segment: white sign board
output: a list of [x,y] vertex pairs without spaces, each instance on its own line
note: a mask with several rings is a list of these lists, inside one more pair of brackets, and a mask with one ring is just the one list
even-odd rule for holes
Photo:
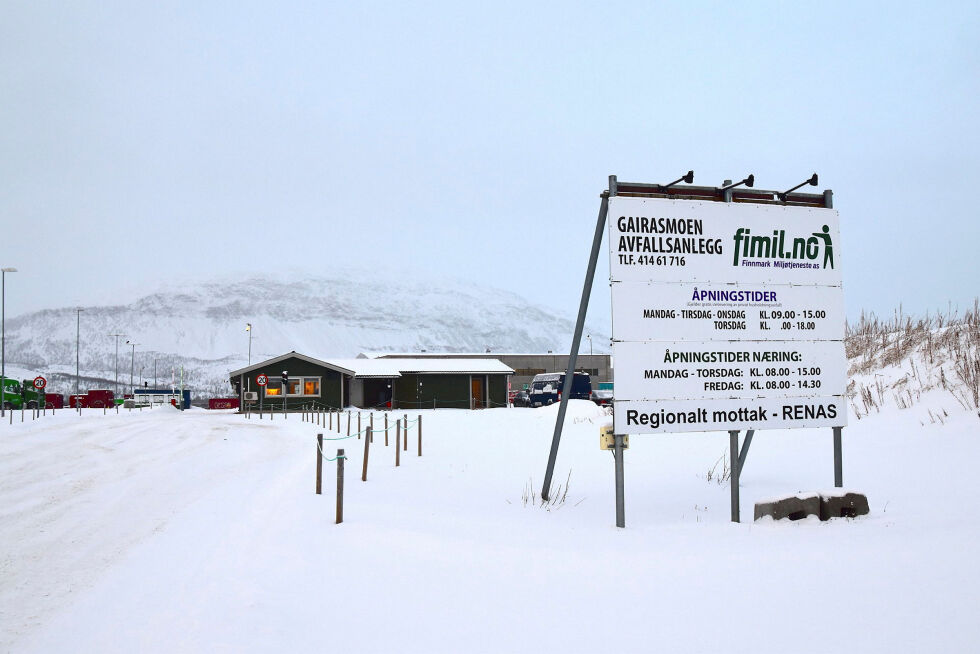
[[835,210],[755,204],[616,197],[610,198],[608,213],[611,281],[697,282],[759,284],[801,284],[835,286],[841,285],[838,216]]
[[640,433],[827,426],[845,426],[846,359],[843,346],[844,312],[841,282],[838,214],[828,209],[614,196],[610,198],[608,215],[613,313],[613,350],[616,384],[614,415],[617,433]]
[[845,357],[842,341],[732,341],[703,343],[676,342],[615,342],[613,356],[616,363],[615,400],[712,399],[758,397],[807,397],[840,393],[846,384],[843,366],[838,363]]
[[615,339],[623,341],[666,340],[793,340],[800,339],[825,340],[843,340],[845,319],[841,287],[823,286],[791,286],[724,284],[622,282],[612,284],[612,320],[615,327]]

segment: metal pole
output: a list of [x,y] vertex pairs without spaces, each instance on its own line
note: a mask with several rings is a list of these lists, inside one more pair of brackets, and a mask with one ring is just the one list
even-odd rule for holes
[[0,273],[0,417],[4,416],[6,399],[5,382],[5,275],[8,269],[4,267]]
[[730,439],[730,450],[731,472],[730,480],[731,494],[731,522],[740,523],[739,483],[738,430],[729,431]]
[[755,430],[747,430],[738,459],[739,473],[743,468]]
[[80,313],[85,310],[81,308],[76,308],[76,370],[75,393],[76,397],[79,393],[79,382],[80,340]]
[[134,370],[135,348],[135,343],[131,343],[132,348],[131,355],[131,373],[130,386],[131,392],[134,392],[134,388],[133,384],[134,378]]
[[839,488],[843,487],[842,462],[842,427],[833,427],[834,459],[834,469],[835,487]]
[[615,473],[616,499],[616,526],[620,528],[625,528],[625,510],[624,506],[625,502],[624,481],[623,444],[623,434],[614,434],[614,443]]
[[114,393],[117,398],[119,394],[118,390],[118,341],[119,337],[124,336],[124,334],[117,333],[115,334],[109,334],[115,337],[115,357],[114,361],[115,379],[115,386]]
[[615,193],[616,179],[614,175],[609,177],[610,191],[603,192],[595,230],[592,248],[584,285],[565,378],[563,386],[562,394],[547,466],[541,493],[543,500],[550,500],[549,493],[569,396],[572,386],[577,355],[583,330],[597,262],[607,215],[610,192]]

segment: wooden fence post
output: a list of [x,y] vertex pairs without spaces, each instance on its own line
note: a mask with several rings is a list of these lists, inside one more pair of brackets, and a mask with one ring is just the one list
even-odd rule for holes
[[387,447],[389,445],[388,430],[389,432],[388,421],[388,415],[386,411],[384,415],[385,431],[385,446]]
[[357,428],[358,435],[358,439],[360,439],[360,434],[362,430],[361,427],[361,413],[362,412],[358,411]]
[[404,431],[403,448],[407,453],[408,445],[408,420],[407,415],[404,415],[403,418]]
[[362,473],[362,482],[366,482],[367,478],[369,451],[369,446],[372,439],[372,430],[369,425],[366,432],[364,451]]
[[422,455],[422,415],[420,414],[418,418],[418,456],[421,457]]
[[351,434],[350,429],[351,431],[351,414],[349,410],[347,412],[347,434],[348,438]]
[[373,442],[373,409],[372,411],[369,415],[369,430],[367,434],[371,439]]
[[395,461],[395,466],[398,467],[400,466],[401,438],[401,421],[396,419],[396,439],[395,454],[396,452]]
[[323,459],[322,454],[323,438],[323,434],[319,433],[317,436],[317,453],[316,476],[316,494],[321,494],[322,468],[322,463]]
[[343,507],[344,473],[344,454],[345,450],[341,448],[337,450],[337,481],[336,504],[336,524],[343,522]]

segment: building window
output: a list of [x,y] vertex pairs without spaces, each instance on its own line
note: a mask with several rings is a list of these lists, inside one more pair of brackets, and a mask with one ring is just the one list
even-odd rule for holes
[[[288,380],[288,397],[319,397],[321,388],[321,377],[296,377]],[[283,393],[283,383],[279,380],[275,380],[270,379],[265,389],[265,397],[282,397]]]

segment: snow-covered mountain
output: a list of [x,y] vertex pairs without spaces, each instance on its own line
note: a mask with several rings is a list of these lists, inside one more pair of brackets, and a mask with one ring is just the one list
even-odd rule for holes
[[[336,276],[283,281],[262,277],[224,281],[208,281],[150,293],[128,303],[84,307],[79,317],[81,388],[112,386],[116,373],[116,339],[111,334],[119,333],[118,368],[120,387],[128,386],[133,349],[126,341],[136,342],[133,379],[154,380],[154,365],[160,385],[169,385],[172,370],[184,367],[185,382],[199,394],[228,394],[227,373],[248,363],[249,337],[245,323],[252,324],[251,357],[252,363],[293,350],[319,357],[349,357],[365,351],[383,351],[512,352],[568,351],[574,326],[574,306],[565,316],[533,304],[516,294],[459,281],[416,281],[404,279],[383,282]],[[53,391],[67,393],[74,387],[76,356],[76,307],[42,310],[6,320],[6,367],[9,376],[45,374]],[[608,333],[589,325],[594,351],[608,351]]]

